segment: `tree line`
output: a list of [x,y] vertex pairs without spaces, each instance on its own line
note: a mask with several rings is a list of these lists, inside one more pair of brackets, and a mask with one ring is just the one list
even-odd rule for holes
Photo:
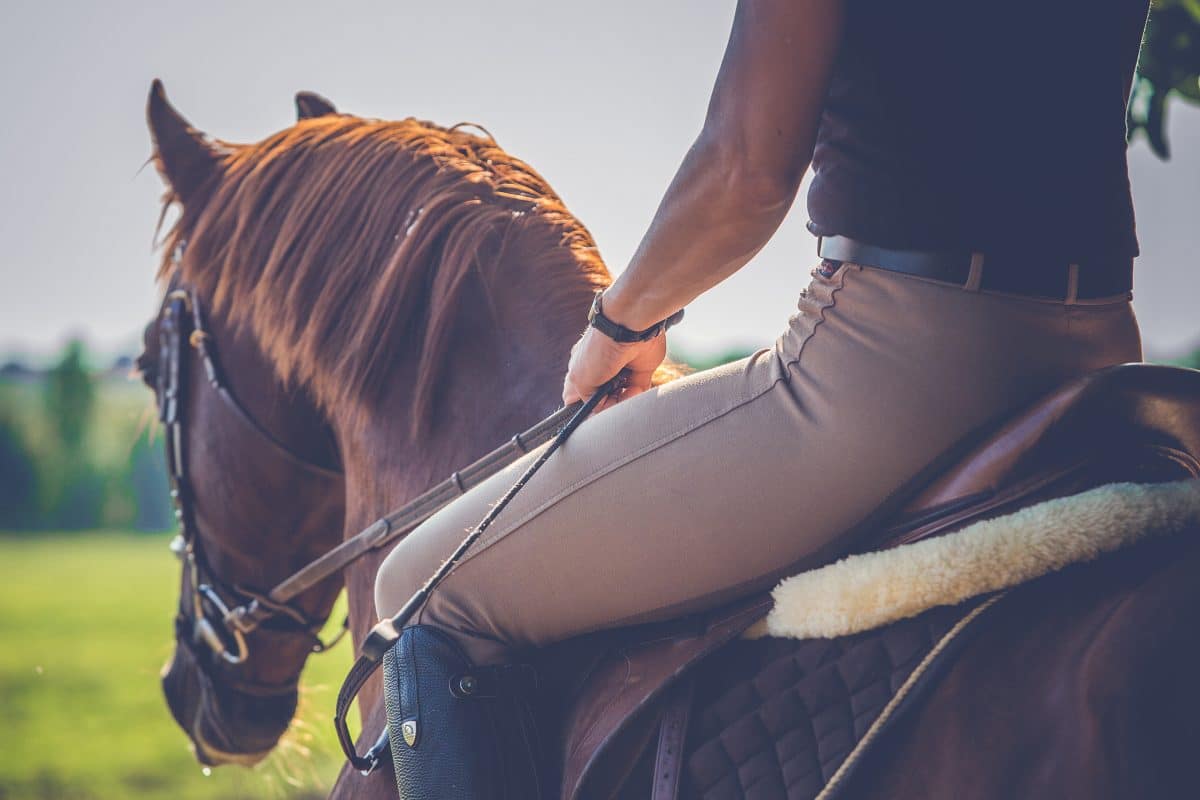
[[170,528],[172,520],[161,441],[155,435],[151,396],[132,375],[90,369],[84,344],[75,339],[67,344],[49,369],[35,370],[10,362],[0,373],[0,530],[25,531],[107,528],[158,531]]

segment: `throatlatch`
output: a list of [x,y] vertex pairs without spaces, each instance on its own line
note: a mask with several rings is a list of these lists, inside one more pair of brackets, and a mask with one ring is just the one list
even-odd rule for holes
[[[619,391],[625,385],[626,375],[622,372],[603,385],[586,401],[578,404],[575,411],[542,452],[416,593],[405,604],[396,615],[377,624],[363,642],[360,655],[345,679],[337,699],[334,722],[339,742],[351,765],[365,775],[375,771],[389,750],[389,729],[384,731],[375,745],[362,756],[357,753],[346,720],[351,705],[364,684],[402,641],[410,642],[418,659],[422,656],[416,650],[445,655],[445,638],[440,645],[435,643],[430,630],[402,638],[405,625],[421,607],[440,583],[523,487],[602,401]],[[420,721],[414,722],[412,732],[404,729],[407,720],[402,714],[394,720],[389,706],[389,728],[393,735],[399,734],[397,741],[407,741],[411,733],[414,741],[421,741]],[[393,662],[398,682],[405,676],[404,665],[412,660],[401,657]],[[453,658],[441,663],[434,654],[435,670],[453,670]],[[479,672],[460,653],[461,669]],[[521,671],[520,667],[494,668]],[[486,722],[484,718],[476,718],[475,723]],[[397,686],[397,691],[407,691],[404,686]],[[397,763],[398,779],[401,764]],[[413,754],[406,751],[405,759]]]

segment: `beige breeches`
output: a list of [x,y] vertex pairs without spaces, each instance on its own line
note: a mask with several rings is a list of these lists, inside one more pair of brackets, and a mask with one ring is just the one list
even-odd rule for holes
[[[1139,331],[1127,296],[1071,304],[1001,295],[846,263],[828,278],[816,271],[783,335],[770,347],[737,362],[688,376],[617,405],[587,421],[531,481],[435,592],[415,620],[452,633],[477,663],[504,661],[516,649],[547,644],[596,629],[667,619],[769,588],[782,577],[835,557],[847,547],[846,534],[963,437],[997,420],[1075,376],[1112,364],[1141,360]],[[396,546],[379,571],[375,597],[380,616],[393,615],[514,481],[532,456],[528,456],[439,512]]]

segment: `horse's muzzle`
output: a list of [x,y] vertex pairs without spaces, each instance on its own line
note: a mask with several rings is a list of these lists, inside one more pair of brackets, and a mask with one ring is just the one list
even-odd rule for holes
[[196,661],[196,655],[190,647],[177,645],[172,658],[163,669],[161,680],[167,704],[175,720],[191,741],[196,758],[202,764],[209,766],[232,764],[251,766],[266,757],[286,731],[296,710],[298,692],[268,697],[246,695],[230,688],[215,686],[210,677]]

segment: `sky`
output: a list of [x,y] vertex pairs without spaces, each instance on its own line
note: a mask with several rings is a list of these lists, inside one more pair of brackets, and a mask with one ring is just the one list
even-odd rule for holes
[[[228,141],[255,141],[294,122],[293,95],[298,90],[320,91],[346,112],[387,119],[415,116],[447,125],[470,120],[486,126],[503,146],[538,169],[592,231],[611,269],[619,272],[634,250],[681,158],[698,131],[732,18],[734,0],[607,0],[603,3],[475,0],[453,2],[231,2],[227,0],[87,3],[52,1],[0,4],[0,97],[7,106],[0,129],[0,353],[45,356],[70,335],[82,335],[101,352],[131,351],[155,307],[153,235],[163,186],[147,160],[151,148],[143,114],[150,81],[161,77],[172,102],[200,129]],[[1143,254],[1136,273],[1135,302],[1148,352],[1163,358],[1200,343],[1200,109],[1175,103],[1169,113],[1174,159],[1161,164],[1141,141],[1130,150],[1130,164]],[[748,267],[694,303],[672,339],[694,355],[770,342],[781,330],[816,258],[801,198],[771,244]]]

